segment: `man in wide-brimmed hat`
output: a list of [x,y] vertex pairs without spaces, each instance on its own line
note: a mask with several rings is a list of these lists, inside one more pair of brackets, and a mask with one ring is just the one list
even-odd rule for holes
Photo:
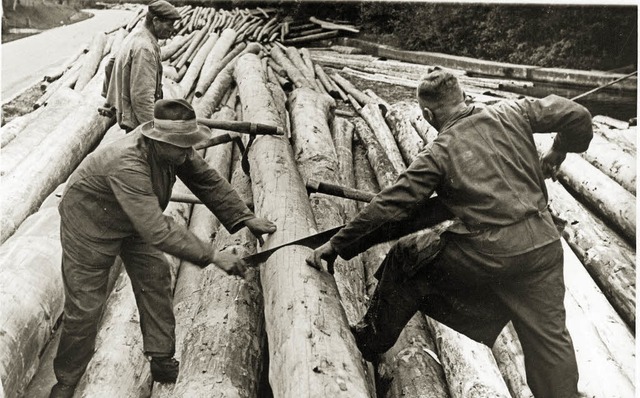
[[169,202],[176,175],[209,208],[226,228],[232,233],[246,226],[258,237],[277,230],[273,222],[254,216],[228,182],[206,163],[192,147],[210,136],[208,129],[197,124],[195,112],[188,102],[181,100],[160,100],[155,105],[153,121],[147,122],[126,136],[89,155],[69,178],[59,206],[61,218],[62,270],[65,298],[62,332],[54,367],[58,382],[52,390],[51,397],[72,396],[77,384],[93,354],[98,324],[107,296],[108,276],[116,256],[120,256],[132,283],[139,311],[145,354],[151,358],[151,372],[154,380],[160,382],[175,382],[178,372],[178,362],[174,359],[175,341],[170,267],[165,258],[164,252],[204,267],[212,263],[232,275],[243,275],[245,268],[243,261],[234,253],[216,252],[210,244],[199,239],[190,231],[162,213]]
[[105,69],[106,74],[103,95],[106,99],[105,107],[100,109],[101,113],[107,115],[115,114],[118,123],[125,131],[129,132],[141,124],[152,120],[155,101],[163,97],[162,88],[162,82],[163,68],[161,62],[161,54],[158,40],[171,38],[175,21],[181,18],[176,8],[166,0],[153,0],[148,5],[148,10],[143,25],[136,29],[126,38],[117,54],[110,59]]
[[[587,150],[593,134],[590,114],[586,108],[570,100],[553,95],[541,99],[506,101],[484,107],[468,105],[456,76],[435,66],[419,81],[417,99],[426,120],[438,130],[438,136],[397,179],[395,183],[378,194],[362,212],[308,259],[310,265],[322,269],[322,260],[332,261],[339,255],[347,260],[369,247],[366,242],[388,223],[399,223],[410,220],[435,191],[444,207],[459,219],[441,236],[429,233],[401,241],[390,250],[376,274],[380,279],[362,322],[352,327],[356,342],[366,360],[373,360],[393,346],[405,326],[418,310],[475,340],[491,347],[506,324],[511,320],[522,344],[528,384],[536,397],[563,398],[577,397],[578,370],[573,345],[565,322],[563,266],[563,251],[558,232],[548,206],[545,178],[554,176],[568,152],[581,152]],[[540,158],[532,134],[557,132],[552,148]]]

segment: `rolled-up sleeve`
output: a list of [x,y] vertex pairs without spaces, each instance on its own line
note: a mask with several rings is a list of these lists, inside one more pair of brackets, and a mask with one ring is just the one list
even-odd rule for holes
[[185,184],[214,214],[230,233],[233,233],[244,227],[244,221],[255,218],[255,214],[247,207],[228,181],[207,164],[205,160],[194,150],[190,155],[184,164],[176,168],[176,173]]
[[389,223],[397,223],[408,219],[417,213],[416,208],[423,205],[428,198],[432,195],[441,180],[442,172],[434,158],[431,148],[420,154],[405,172],[401,173],[393,185],[383,190],[351,221],[331,239],[332,245],[341,257],[348,259],[370,247],[366,242],[373,241],[370,237],[377,234],[378,230]]
[[140,124],[153,120],[153,114],[158,73],[157,69],[157,62],[154,53],[147,48],[142,47],[136,50],[131,58],[130,86],[131,104],[134,115],[138,123]]
[[526,111],[533,133],[545,133],[556,132],[557,134],[554,140],[553,147],[558,150],[565,152],[582,152],[586,151],[593,136],[593,131],[591,115],[589,111],[583,106],[571,100],[555,95],[551,95],[542,99],[530,100],[523,100],[520,102]]
[[150,176],[139,170],[127,168],[109,176],[109,183],[118,203],[131,222],[133,227],[143,240],[167,253],[200,265],[206,265],[211,262],[209,247],[186,228],[178,224],[170,217],[164,215],[150,183]]

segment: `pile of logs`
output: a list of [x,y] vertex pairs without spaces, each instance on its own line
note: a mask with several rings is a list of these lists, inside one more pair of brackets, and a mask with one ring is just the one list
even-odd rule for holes
[[[304,264],[310,249],[293,245],[281,249],[243,279],[228,276],[214,266],[204,268],[170,257],[174,281],[174,310],[176,317],[176,356],[182,364],[176,385],[153,384],[143,352],[137,311],[129,280],[118,261],[112,268],[109,299],[101,322],[96,351],[78,387],[77,396],[182,397],[216,396],[337,397],[533,397],[526,383],[522,349],[512,325],[507,326],[491,350],[418,313],[411,320],[394,346],[374,365],[363,360],[348,327],[360,320],[377,280],[372,276],[392,243],[376,245],[351,261],[337,261],[335,275],[322,274]],[[276,223],[279,231],[268,237],[261,250],[348,222],[364,204],[319,193],[308,194],[305,182],[315,179],[374,193],[390,184],[438,134],[422,117],[414,98],[390,103],[371,89],[359,90],[371,81],[413,88],[425,66],[348,53],[344,48],[309,49],[293,47],[294,32],[311,32],[312,27],[288,22],[271,9],[236,10],[181,6],[176,36],[162,43],[165,97],[191,100],[198,117],[262,123],[283,128],[285,136],[256,136],[237,136],[247,148],[248,174],[242,168],[243,155],[235,141],[201,150],[206,160],[233,185],[257,214]],[[59,217],[56,207],[64,181],[89,151],[125,134],[96,111],[105,101],[100,95],[104,63],[145,15],[141,12],[125,27],[109,33],[97,33],[91,44],[46,78],[46,90],[33,112],[2,126],[0,298],[0,397],[44,397],[53,383],[52,365],[63,301],[60,267]],[[608,118],[594,117],[595,142],[585,154],[567,156],[557,182],[547,181],[552,213],[567,221],[564,229],[567,321],[578,356],[581,394],[591,397],[632,397],[634,393],[635,354],[635,128]],[[203,205],[172,202],[166,213],[218,248],[250,254],[257,250],[254,238],[244,230],[231,236]],[[468,77],[463,70],[455,70],[471,100],[480,105],[517,97],[500,89],[500,80]],[[535,141],[541,151],[550,145],[550,135]],[[311,22],[324,29],[346,30],[318,20]],[[174,195],[187,194],[185,185],[177,183]],[[213,129],[213,137],[230,133]]]

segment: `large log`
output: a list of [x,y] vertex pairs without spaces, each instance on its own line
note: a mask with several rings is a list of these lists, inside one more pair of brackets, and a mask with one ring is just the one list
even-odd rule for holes
[[[209,267],[204,271],[199,284],[199,304],[184,342],[181,373],[173,391],[173,396],[188,397],[259,397],[259,384],[263,367],[265,334],[262,295],[259,279],[259,268],[251,268],[243,279],[228,276],[217,267]],[[217,233],[215,245],[217,249],[237,250],[241,255],[255,253],[255,239],[248,230],[244,229],[233,235],[222,229]],[[234,149],[236,168],[230,182],[239,192],[246,192],[250,187],[250,182],[240,168],[240,152]]]
[[636,195],[636,157],[622,150],[620,146],[610,141],[598,134],[594,134],[592,141],[590,143],[588,150],[580,155],[631,193]]
[[[101,324],[97,335],[95,352],[77,386],[75,395],[91,397],[111,397],[115,396],[128,397],[149,396],[151,387],[151,377],[148,362],[144,355],[142,337],[140,329],[139,316],[130,280],[123,269],[114,291],[107,300]],[[191,206],[183,203],[170,202],[164,213],[185,227],[191,213]],[[166,255],[171,269],[172,279],[174,285],[180,260],[173,256]],[[173,189],[184,192],[189,190],[181,182],[177,182]]]
[[31,121],[11,143],[2,149],[2,161],[0,164],[0,176],[5,176],[14,170],[45,138],[51,132],[70,114],[76,110],[83,100],[83,96],[74,90],[67,88],[62,88],[51,98],[48,105],[39,109],[37,118]]
[[[577,154],[569,153],[559,169],[559,178],[563,184],[569,187],[585,202],[602,216],[606,222],[611,224],[621,231],[630,242],[635,242],[636,230],[636,197]],[[553,137],[548,134],[536,134],[535,139],[539,154],[551,147]]]
[[385,118],[395,138],[401,153],[406,164],[411,164],[416,157],[425,148],[425,143],[411,123],[411,117],[415,108],[412,103],[405,101],[401,101],[390,107],[385,115]]
[[217,42],[219,38],[218,33],[212,33],[204,40],[206,40],[202,46],[197,52],[194,58],[189,65],[185,74],[179,83],[182,90],[183,97],[186,97],[190,93],[193,86],[201,74],[201,72],[204,68],[205,62]]
[[[335,117],[332,124],[332,133],[333,141],[336,152],[338,163],[338,180],[340,185],[350,188],[355,188],[354,160],[353,157],[353,134],[355,126],[345,118],[339,117]],[[352,219],[357,214],[358,210],[356,201],[345,199],[341,202],[347,219]]]
[[296,66],[282,50],[279,46],[273,46],[270,51],[271,58],[286,71],[287,75],[297,88],[306,87],[310,88],[315,89],[315,85],[308,81],[308,80],[301,70]]
[[492,348],[492,352],[498,365],[500,371],[513,398],[534,398],[533,394],[527,383],[526,375],[524,370],[525,368],[524,356],[520,342],[513,326],[510,321],[498,337]]
[[[181,361],[184,357],[183,352],[192,349],[193,341],[188,341],[193,331],[193,320],[200,307],[210,306],[210,302],[201,300],[204,290],[211,288],[201,283],[208,271],[199,266],[183,260],[180,264],[174,295],[174,313],[176,320],[176,350],[175,357]],[[188,229],[205,242],[213,243],[213,239],[219,231],[220,223],[206,206],[199,204],[193,207]],[[230,175],[232,143],[224,144],[207,148],[205,158],[208,164],[222,176],[228,180]],[[174,384],[154,383],[151,397],[196,396],[192,394],[178,394],[174,389]],[[213,118],[219,120],[233,120],[235,115],[230,108],[224,107],[221,111],[214,113]],[[176,386],[191,378],[190,372],[182,367]],[[224,134],[219,131],[212,131],[212,135]]]
[[63,182],[103,135],[113,120],[99,115],[96,109],[104,104],[104,100],[100,94],[105,73],[98,73],[87,86],[83,92],[85,100],[76,112],[67,116],[42,142],[42,143],[23,160],[23,166],[3,177],[3,194],[0,200],[0,212],[2,217],[0,227],[0,242],[4,242],[27,216],[34,212],[47,195],[58,185]]
[[[328,122],[332,110],[335,106],[334,100],[327,95],[321,94],[307,88],[295,89],[289,97],[290,111],[292,122],[292,144],[297,165],[301,175],[305,181],[314,178],[323,181],[339,181],[338,157],[332,140]],[[360,261],[345,261],[339,258],[335,264],[335,280],[349,324],[356,324],[364,314],[364,270]],[[338,226],[345,222],[344,212],[339,199],[321,194],[311,194],[310,201],[312,210],[319,229],[324,230]]]
[[624,320],[633,328],[635,324],[636,304],[636,287],[635,250],[568,193],[560,183],[548,181],[546,185],[549,195],[550,210],[559,217],[565,220],[566,224],[562,234],[594,280],[602,290],[605,295]]
[[237,36],[237,32],[232,29],[225,29],[220,35],[219,39],[205,60],[205,67],[203,67],[202,72],[195,89],[195,96],[200,97],[204,94],[209,86],[214,80],[217,74],[223,69],[226,64],[222,64],[222,61],[233,45]]
[[103,32],[99,32],[94,35],[88,52],[84,59],[78,78],[75,85],[74,90],[78,91],[82,91],[93,77],[96,73],[96,71],[100,64],[103,57],[103,51],[106,44],[106,36]]
[[381,187],[386,187],[392,185],[398,175],[398,172],[390,161],[386,152],[379,142],[377,140],[373,132],[367,123],[361,118],[354,119],[355,129],[358,136],[366,149],[366,153],[369,161],[372,166],[378,182]]
[[[261,279],[264,292],[265,314],[269,351],[269,381],[275,397],[367,397],[368,393],[365,371],[338,299],[338,292],[332,277],[305,265],[305,258],[311,254],[311,249],[297,246],[288,246],[277,251],[266,262],[261,271]],[[291,148],[286,138],[263,136],[256,139],[249,153],[252,186],[256,213],[277,223],[278,230],[267,239],[264,248],[305,236],[317,230],[302,180],[296,169]],[[243,120],[270,124],[285,128],[285,122],[279,118],[270,101],[271,94],[267,87],[259,57],[247,53],[239,59],[234,72],[243,108]]]

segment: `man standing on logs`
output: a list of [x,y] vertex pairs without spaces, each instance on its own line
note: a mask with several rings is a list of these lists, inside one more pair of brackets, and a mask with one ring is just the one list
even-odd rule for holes
[[158,39],[167,39],[172,35],[174,22],[181,18],[175,7],[165,0],[154,0],[148,6],[148,11],[145,18],[144,26],[134,31],[125,41],[115,57],[112,57],[106,67],[106,77],[102,95],[106,97],[106,105],[99,110],[103,115],[112,116],[114,112],[118,123],[127,133],[141,124],[153,120],[154,103],[162,97],[162,69],[160,48],[158,43]]
[[[389,252],[376,274],[379,282],[363,320],[353,328],[355,339],[365,358],[370,361],[393,346],[403,328],[417,310],[475,340],[491,347],[505,325],[511,320],[523,345],[528,383],[535,396],[548,398],[577,396],[578,371],[572,341],[565,324],[563,265],[563,253],[559,234],[547,206],[547,194],[544,178],[554,177],[567,152],[581,152],[587,149],[593,134],[590,114],[585,108],[572,101],[553,95],[542,99],[507,101],[485,108],[467,105],[456,77],[436,66],[419,81],[417,96],[425,118],[439,131],[439,135],[398,178],[395,184],[380,192],[362,212],[308,259],[310,265],[322,270],[322,259],[332,263],[338,255],[348,260],[369,247],[365,242],[386,224],[407,221],[435,191],[442,202],[459,220],[438,238],[410,245],[396,244]],[[552,148],[539,159],[532,134],[557,132]]]
[[153,121],[145,123],[125,137],[88,156],[70,177],[59,206],[61,218],[62,272],[65,291],[64,317],[60,342],[54,364],[54,369],[58,382],[51,391],[51,397],[71,397],[93,354],[99,321],[108,295],[107,286],[110,269],[117,255],[121,257],[132,284],[139,311],[145,355],[150,358],[152,379],[158,382],[176,382],[179,363],[173,357],[175,349],[175,319],[173,313],[170,266],[165,258],[164,252],[204,267],[212,263],[231,275],[244,275],[245,267],[243,260],[233,253],[215,251],[211,245],[203,241],[162,213],[170,201],[172,188],[178,176],[232,234],[245,226],[257,237],[276,231],[276,226],[266,219],[256,218],[226,180],[210,167],[192,147],[209,137],[208,128],[197,125],[195,112],[189,103],[183,100],[160,100],[155,105]]

